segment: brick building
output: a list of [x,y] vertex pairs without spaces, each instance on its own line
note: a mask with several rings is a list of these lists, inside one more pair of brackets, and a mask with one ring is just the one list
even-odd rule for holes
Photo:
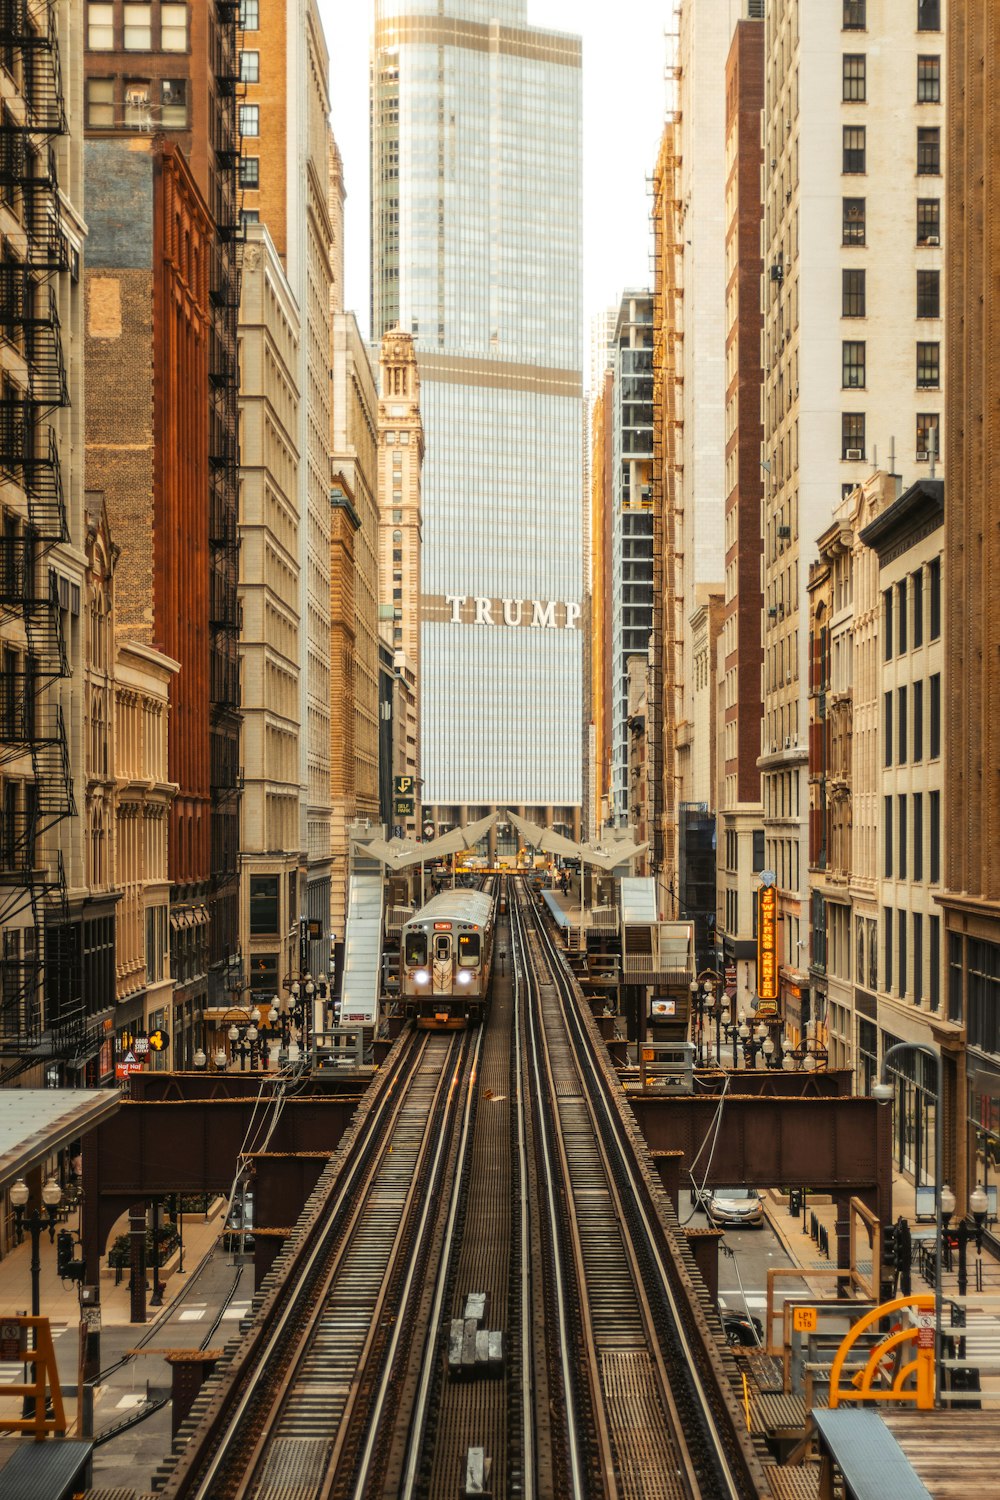
[[[152,465],[152,483],[137,491],[125,483],[126,456],[113,488],[95,478],[95,486],[106,490],[113,529],[123,545],[123,568],[145,570],[146,592],[129,606],[130,582],[123,583],[122,611],[152,609],[152,617],[132,621],[182,664],[172,689],[171,769],[181,787],[171,815],[172,941],[184,1059],[198,1042],[204,1004],[223,1004],[232,979],[228,961],[238,950],[239,753],[237,320],[239,303],[237,169],[239,150],[237,17],[236,2],[133,4],[112,0],[86,6],[85,121],[90,153],[88,211],[100,224],[101,267],[120,290],[107,289],[108,309],[90,298],[88,315],[112,329],[119,294],[125,328],[133,315],[146,350],[133,350],[126,334],[124,364],[147,355],[156,393],[152,414],[132,412],[143,437],[134,462]],[[144,504],[158,517],[151,530],[158,547],[132,559],[118,506]],[[107,355],[115,336],[105,333],[88,340],[88,352]],[[166,615],[183,599],[183,625],[172,625]],[[180,427],[195,446],[185,452],[176,445]],[[127,398],[144,405],[142,382]],[[143,271],[150,278],[152,301],[141,287]],[[161,297],[164,316],[152,318],[156,299]],[[161,379],[176,379],[177,389],[161,388]],[[97,411],[94,421],[106,424],[108,412]],[[106,170],[120,162],[120,179]]]

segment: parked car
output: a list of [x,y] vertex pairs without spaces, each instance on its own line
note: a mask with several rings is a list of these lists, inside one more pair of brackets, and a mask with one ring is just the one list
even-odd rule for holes
[[223,1249],[231,1253],[250,1253],[254,1248],[253,1228],[254,1224],[254,1192],[252,1188],[245,1188],[242,1193],[235,1196],[231,1209],[224,1226],[223,1237]]
[[764,1341],[762,1323],[755,1317],[739,1312],[726,1309],[719,1309],[727,1342],[732,1347],[763,1348]]
[[755,1188],[741,1187],[725,1187],[713,1189],[701,1195],[701,1204],[711,1223],[719,1227],[762,1227],[764,1218],[763,1205]]

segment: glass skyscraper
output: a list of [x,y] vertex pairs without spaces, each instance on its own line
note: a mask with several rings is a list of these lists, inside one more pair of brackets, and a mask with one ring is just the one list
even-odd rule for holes
[[418,358],[424,428],[422,595],[420,602],[422,802],[448,823],[462,810],[504,806],[552,808],[555,821],[573,826],[582,798],[582,671],[585,617],[582,568],[581,133],[581,44],[579,38],[528,27],[525,0],[376,0],[372,95],[372,328],[375,339],[397,324],[413,335]]

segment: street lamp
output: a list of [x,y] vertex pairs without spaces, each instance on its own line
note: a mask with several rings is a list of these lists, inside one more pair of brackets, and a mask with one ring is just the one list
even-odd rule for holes
[[[51,1176],[42,1187],[41,1196],[45,1211],[44,1219],[36,1206],[26,1219],[25,1210],[30,1196],[28,1187],[23,1178],[18,1178],[9,1190],[9,1198],[14,1209],[16,1237],[19,1244],[23,1242],[25,1227],[31,1236],[32,1254],[30,1265],[32,1305],[32,1318],[40,1317],[40,1240],[43,1231],[47,1229],[50,1243],[54,1243],[58,1209],[62,1199],[62,1188]],[[25,1417],[34,1415],[34,1396],[25,1396],[22,1409]],[[36,1348],[36,1339],[33,1331],[32,1349]]]
[[943,1064],[940,1051],[928,1044],[901,1042],[893,1045],[883,1055],[880,1081],[872,1085],[872,1097],[883,1105],[890,1105],[895,1099],[896,1085],[888,1076],[890,1060],[895,1056],[908,1051],[918,1052],[934,1061],[936,1068],[935,1147],[935,1329],[934,1342],[935,1360],[934,1383],[934,1405],[940,1407],[941,1379],[942,1338],[943,1213],[945,1192],[949,1193],[951,1200],[949,1214],[954,1211],[955,1198],[943,1182],[943,1130],[942,1126]]

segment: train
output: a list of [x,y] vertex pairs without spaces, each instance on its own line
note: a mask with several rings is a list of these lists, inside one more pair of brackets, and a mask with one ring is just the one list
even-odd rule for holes
[[489,1005],[497,902],[493,889],[471,890],[458,888],[446,890],[433,897],[402,926],[400,978],[405,1015],[414,1019],[419,1030],[458,1030],[484,1019]]

